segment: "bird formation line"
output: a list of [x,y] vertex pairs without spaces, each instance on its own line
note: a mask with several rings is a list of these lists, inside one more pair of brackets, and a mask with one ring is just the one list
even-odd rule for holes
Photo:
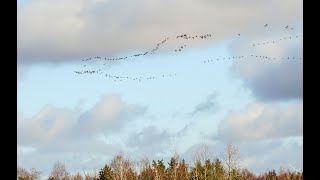
[[142,76],[136,77],[138,76],[133,77],[129,76],[120,76],[108,74],[104,75],[109,78],[115,82],[120,81],[118,82],[124,81],[128,81],[130,80],[140,82],[148,80],[152,80],[157,79],[169,77],[169,78],[178,75],[176,74],[168,74],[166,75],[164,74],[160,76],[145,76],[147,77]]
[[[147,55],[148,53],[153,54],[159,49],[160,45],[164,44],[168,39],[169,41],[169,37],[168,37],[164,39],[164,40],[157,44],[155,48],[154,48],[149,52],[140,53],[129,56],[122,57],[116,58],[105,58],[97,56],[92,58],[92,57],[85,59],[81,60],[84,61],[89,61],[95,59],[102,59],[112,61],[122,60],[132,57],[130,58],[138,57],[143,55]],[[178,38],[189,39],[208,39],[206,38],[213,36],[210,34],[200,35],[192,36],[185,34],[180,35],[176,36],[177,40]],[[272,43],[276,43],[276,41],[269,42],[269,41],[267,42],[263,42],[266,44]],[[175,51],[181,51],[182,48],[178,48],[180,49],[176,49]],[[286,27],[285,25],[285,29],[290,29],[289,28],[288,24]],[[264,26],[265,28],[268,27],[268,24],[265,24]],[[259,44],[253,44],[253,46],[257,45],[261,45]],[[293,29],[293,27],[290,28],[292,31]],[[238,36],[240,36],[240,33],[238,33]],[[280,42],[283,39],[279,39]],[[298,36],[295,37],[298,38]],[[291,39],[291,37],[288,38]],[[261,44],[263,44],[262,42]]]
[[197,36],[198,35],[194,36],[188,36],[187,34],[183,34],[175,37],[178,39],[178,38],[189,39],[201,39],[199,38],[204,39],[208,39],[206,38],[213,36],[210,34],[201,35]]
[[[169,37],[168,37],[161,42],[157,44],[155,48],[150,51],[150,54],[154,54],[156,50],[157,51],[159,49],[160,45],[164,44],[168,39],[169,41]],[[148,52],[145,52],[147,53],[144,53],[145,56]]]
[[205,60],[204,59],[203,63],[207,63],[215,61],[215,62],[221,60],[233,60],[253,57],[254,58],[258,58],[262,60],[266,59],[267,60],[274,60],[276,61],[281,59],[282,60],[301,60],[304,58],[300,57],[294,57],[294,56],[278,58],[267,56],[259,55],[255,55],[251,54],[251,55],[240,56],[236,56],[225,58],[227,57],[213,59]]
[[[91,58],[92,57],[85,59],[81,60],[83,61],[88,61],[96,59],[100,59],[109,61],[113,61],[124,60],[128,58],[133,58],[141,56],[144,56],[148,54],[149,53],[148,51],[143,53],[134,54],[130,56],[121,57],[117,58],[111,58],[99,57],[99,56]],[[166,38],[166,39],[156,45],[156,47],[150,51],[150,54],[154,54],[155,51],[159,49],[159,46],[166,42],[169,38]]]
[[[174,74],[163,74],[160,76],[138,76],[134,77],[128,76],[124,76],[108,74],[105,74],[105,78],[106,77],[114,81],[115,82],[127,81],[131,80],[134,81],[141,82],[145,80],[150,80],[164,78],[169,77],[173,77],[177,75],[176,73]],[[80,74],[102,74],[101,69],[97,70],[99,71],[87,71],[89,70],[83,71],[74,71],[75,73]]]
[[91,71],[86,70],[84,71],[85,70],[79,71],[73,71],[77,74],[102,74],[103,73],[100,68],[98,71],[93,70]]
[[[125,60],[129,58],[133,58],[141,56],[144,56],[148,54],[155,54],[155,53],[159,48],[160,46],[169,40],[169,36],[162,41],[156,45],[157,46],[150,51],[151,52],[147,51],[143,53],[134,54],[130,56],[121,57],[115,58],[109,58],[97,56],[95,57],[91,57],[86,59],[82,59],[82,61],[88,61],[96,59],[106,60],[108,61],[112,61]],[[177,36],[177,38],[192,39],[190,38],[194,39],[195,37],[201,39],[206,39],[212,35],[208,34],[196,36],[188,36],[185,34]]]
[[[73,71],[77,74],[104,74],[104,76],[116,82],[127,81],[135,81],[139,82],[147,80],[151,80],[168,77],[173,77],[177,74],[171,74],[156,76],[139,76],[134,77],[128,76],[122,76],[118,75],[106,74],[100,70],[91,70]],[[127,56],[115,58],[109,58],[97,56],[84,59],[81,61],[102,60],[106,63],[102,64],[105,65],[109,62],[113,62],[123,60],[127,60],[133,58],[154,54],[159,50],[159,48],[169,40],[169,36],[162,41],[156,44],[155,48],[149,51],[142,53],[134,54],[130,56]],[[292,57],[294,56],[278,58],[267,56],[250,54],[252,55],[246,55],[229,57],[225,57],[206,60],[202,63],[216,62],[220,60],[238,60],[248,58],[254,58],[264,60],[302,60],[302,57]],[[255,43],[252,44],[252,46],[260,46],[270,44],[274,44],[286,40],[290,40],[304,37],[301,35],[297,35],[295,36],[291,36],[283,37],[277,40],[273,40]],[[180,34],[182,35],[174,36],[178,39],[192,40],[197,39],[208,39],[212,37],[212,34],[198,35],[193,36],[185,34]],[[184,44],[173,50],[176,52],[180,52],[188,46]],[[288,25],[283,28],[288,31],[289,29],[293,30],[293,27],[289,27]],[[267,28],[269,27],[269,24],[265,24],[264,27]],[[85,67],[89,66],[86,63],[84,66]],[[236,35],[241,36],[240,32]]]
[[268,41],[257,43],[252,44],[252,46],[258,46],[270,44],[274,44],[284,40],[288,40],[300,38],[301,37],[302,39],[302,36],[297,35],[295,36],[284,37],[277,40]]

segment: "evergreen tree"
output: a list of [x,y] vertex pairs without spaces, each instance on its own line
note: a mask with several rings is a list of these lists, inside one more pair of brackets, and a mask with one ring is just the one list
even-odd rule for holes
[[205,162],[204,166],[203,170],[204,168],[204,176],[203,174],[204,180],[210,180],[214,179],[214,165],[215,164],[211,163],[210,159],[207,159]]
[[224,170],[222,162],[218,159],[216,159],[214,163],[214,179],[217,180],[224,180],[225,174],[225,170]]
[[180,180],[188,180],[189,178],[188,166],[183,158],[182,161],[179,163],[177,171],[178,171],[178,174],[177,179]]
[[165,179],[172,180],[177,180],[177,170],[179,163],[178,165],[177,158],[174,157],[173,156],[168,164],[170,166],[166,169],[166,173],[167,177],[166,175],[167,178]]
[[166,176],[166,168],[164,164],[163,160],[158,160],[157,164],[153,159],[153,163],[152,165],[154,169],[155,175],[155,180],[165,180]]
[[152,169],[150,165],[146,166],[148,167],[142,169],[139,175],[139,178],[137,179],[142,180],[154,180],[155,178],[155,174]]
[[111,167],[110,167],[106,164],[103,169],[102,167],[99,173],[99,180],[112,180],[113,178]]
[[233,180],[240,180],[241,177],[239,171],[236,169],[232,169],[230,179]]
[[191,179],[196,180],[202,180],[204,179],[203,175],[204,173],[204,169],[202,165],[201,161],[197,160],[194,166],[194,167],[191,168]]

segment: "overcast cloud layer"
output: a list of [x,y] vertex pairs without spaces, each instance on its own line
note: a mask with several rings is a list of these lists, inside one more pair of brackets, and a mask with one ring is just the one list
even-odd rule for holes
[[267,3],[251,0],[243,0],[239,1],[223,0],[210,1],[204,0],[199,1],[185,0],[169,1],[155,0],[151,1],[147,0],[132,1],[128,0],[97,0],[93,1],[85,0],[30,0],[17,8],[17,28],[18,62],[25,64],[51,62],[74,61],[88,56],[92,57],[101,55],[112,56],[116,53],[126,53],[130,50],[142,51],[151,50],[160,41],[169,36],[175,37],[180,34],[201,34],[212,33],[214,39],[233,38],[237,33],[252,34],[262,31],[265,23],[269,23],[275,27],[282,27],[302,19],[302,0],[272,0]]

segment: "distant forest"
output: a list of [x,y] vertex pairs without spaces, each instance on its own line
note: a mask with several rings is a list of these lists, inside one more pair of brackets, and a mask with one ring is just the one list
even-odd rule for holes
[[[187,163],[184,159],[180,159],[178,155],[174,155],[167,164],[162,160],[153,160],[143,159],[138,162],[134,162],[127,158],[121,154],[116,155],[112,160],[110,164],[106,164],[100,169],[98,173],[92,174],[87,174],[81,175],[79,172],[73,175],[68,172],[65,164],[57,161],[54,165],[48,180],[303,180],[303,173],[293,168],[293,171],[281,169],[277,171],[275,170],[270,170],[259,175],[256,175],[248,169],[238,167],[239,156],[237,148],[231,144],[228,144],[225,154],[222,159],[210,159],[207,147],[205,146],[197,151],[192,162]],[[17,168],[17,180],[36,180],[41,179],[41,172],[33,168],[29,170],[19,166]]]

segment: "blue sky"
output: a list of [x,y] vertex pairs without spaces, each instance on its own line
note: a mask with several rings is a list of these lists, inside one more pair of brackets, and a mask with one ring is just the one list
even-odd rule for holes
[[[43,177],[48,176],[55,161],[63,161],[71,172],[81,172],[83,168],[91,171],[98,170],[120,151],[136,160],[146,155],[151,159],[168,159],[176,151],[185,159],[192,161],[193,152],[203,144],[207,144],[215,157],[221,157],[228,142],[237,145],[241,153],[240,167],[251,169],[257,173],[270,169],[289,168],[289,163],[298,169],[302,169],[302,119],[303,110],[302,81],[303,73],[302,42],[303,38],[302,25],[302,1],[270,1],[264,3],[245,0],[240,3],[232,1],[196,2],[186,1],[169,2],[138,0],[135,5],[130,1],[74,1],[40,1],[18,1],[18,59],[17,63],[18,75],[17,84],[18,142],[18,164],[24,167],[40,169]],[[104,65],[97,60],[86,62],[80,61],[85,58],[99,56],[108,58],[128,56],[152,50],[156,44],[168,37],[167,42],[163,43],[155,53]],[[134,77],[157,77],[153,79],[145,79],[140,82],[130,80],[116,83],[104,74]],[[77,74],[73,71],[84,69],[84,64],[95,70],[101,69],[102,74]],[[211,34],[211,38],[195,40],[176,38],[180,34],[191,36]],[[268,56],[277,60],[263,60],[256,56]],[[181,52],[173,51],[182,45],[186,45]],[[138,9],[143,4],[145,9]],[[180,2],[184,8],[179,7]]]

